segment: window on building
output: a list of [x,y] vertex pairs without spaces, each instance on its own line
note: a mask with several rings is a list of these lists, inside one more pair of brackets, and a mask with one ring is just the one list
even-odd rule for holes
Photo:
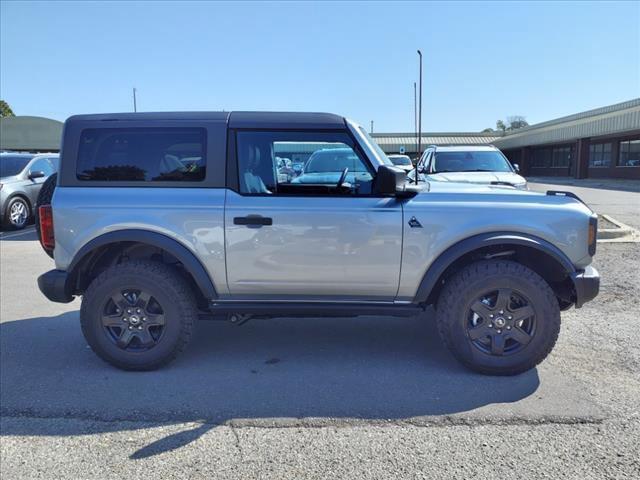
[[640,139],[635,140],[624,141],[620,142],[620,150],[619,155],[618,166],[640,166]]
[[531,154],[532,156],[532,167],[537,168],[548,168],[551,163],[551,150],[548,148],[540,148],[536,149],[533,149]]
[[572,148],[568,146],[563,147],[557,147],[552,149],[552,162],[551,167],[558,168],[568,168],[571,162],[572,152]]
[[77,176],[78,180],[97,181],[130,181],[147,182],[170,181],[201,181],[205,179],[206,161],[205,147],[206,141],[205,129],[200,128],[103,128],[84,130],[81,135],[77,166]]
[[589,167],[611,167],[612,147],[612,143],[599,143],[597,144],[591,144],[589,150]]

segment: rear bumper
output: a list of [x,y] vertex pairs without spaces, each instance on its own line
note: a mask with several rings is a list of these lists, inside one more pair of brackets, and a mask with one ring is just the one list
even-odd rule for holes
[[594,267],[589,266],[585,268],[585,270],[576,272],[571,276],[575,287],[576,297],[575,304],[576,308],[580,308],[587,302],[595,298],[599,294],[600,278],[599,273]]
[[51,301],[61,303],[68,303],[72,301],[74,297],[69,293],[68,282],[68,275],[66,271],[58,270],[51,270],[38,277],[38,285],[41,292]]

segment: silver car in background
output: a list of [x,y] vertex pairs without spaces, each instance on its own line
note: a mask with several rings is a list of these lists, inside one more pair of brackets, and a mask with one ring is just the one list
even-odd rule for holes
[[415,168],[409,156],[402,154],[391,154],[387,155],[389,159],[393,164],[393,165],[398,167],[402,169],[407,172],[409,172]]
[[45,180],[58,170],[59,155],[52,153],[41,154],[0,152],[0,219],[4,228],[21,229],[25,227],[34,214],[34,209],[39,192]]
[[[419,162],[418,167],[421,180],[443,182],[449,182],[512,186],[519,189],[527,189],[526,179],[519,174],[518,164],[512,165],[499,149],[493,146],[431,146],[426,149]],[[410,173],[409,177],[415,179],[414,173]]]

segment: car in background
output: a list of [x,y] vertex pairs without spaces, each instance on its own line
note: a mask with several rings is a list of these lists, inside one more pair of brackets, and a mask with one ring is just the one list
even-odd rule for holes
[[[481,184],[512,186],[519,189],[527,189],[527,183],[524,177],[518,175],[519,169],[518,164],[512,165],[499,149],[493,146],[431,146],[426,149],[418,164],[419,180],[449,182]],[[409,178],[415,181],[415,172],[409,172]]]
[[371,183],[373,179],[372,174],[364,168],[362,163],[351,148],[328,148],[324,149],[316,150],[309,158],[305,164],[301,175],[291,180],[291,184],[330,184],[347,183],[357,188],[364,183]]
[[25,227],[34,214],[34,208],[42,185],[47,178],[58,170],[59,155],[51,153],[44,154],[0,152],[0,219],[4,228],[21,229]]
[[396,166],[408,172],[409,172],[415,168],[409,156],[401,154],[391,154],[387,156],[394,166]]

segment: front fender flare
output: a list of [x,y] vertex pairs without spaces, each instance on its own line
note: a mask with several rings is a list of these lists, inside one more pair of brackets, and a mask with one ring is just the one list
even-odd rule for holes
[[447,268],[464,255],[481,248],[494,245],[505,244],[530,247],[548,254],[558,262],[564,269],[568,276],[575,275],[576,270],[570,259],[557,247],[551,243],[538,237],[521,233],[503,232],[479,234],[462,240],[446,249],[437,258],[428,268],[419,286],[414,299],[414,303],[426,303],[432,291]]

